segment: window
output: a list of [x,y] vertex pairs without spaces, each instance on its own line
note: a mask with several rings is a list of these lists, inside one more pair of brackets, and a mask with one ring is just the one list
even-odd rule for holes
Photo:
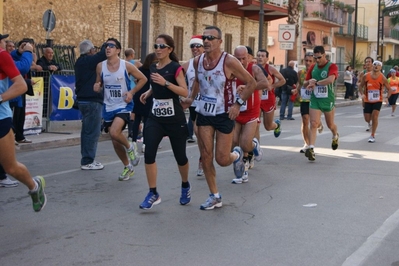
[[182,60],[183,56],[183,27],[180,27],[174,26],[174,33],[173,37],[175,42],[175,48],[174,52],[175,52],[179,60]]
[[128,39],[128,46],[129,48],[133,48],[135,52],[135,58],[138,59],[140,58],[141,54],[141,21],[129,20]]
[[224,51],[231,54],[232,52],[232,34],[225,34],[224,47]]
[[252,48],[253,52],[254,51],[255,43],[255,37],[249,37],[248,40],[248,46]]

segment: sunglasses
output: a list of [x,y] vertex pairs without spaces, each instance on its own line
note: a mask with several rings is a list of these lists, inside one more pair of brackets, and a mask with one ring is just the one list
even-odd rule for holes
[[109,44],[108,42],[107,47],[112,48],[117,48],[116,44],[110,43]]
[[375,66],[383,66],[379,63],[377,62],[372,64]]
[[154,44],[154,49],[161,49],[170,48],[170,46],[166,44]]
[[207,40],[212,41],[215,39],[220,39],[220,38],[210,35],[203,35],[202,38],[203,41]]
[[321,56],[314,56],[314,59],[318,60],[316,59],[321,59],[323,57]]
[[190,47],[191,49],[196,48],[200,48],[204,45],[198,44],[191,44]]

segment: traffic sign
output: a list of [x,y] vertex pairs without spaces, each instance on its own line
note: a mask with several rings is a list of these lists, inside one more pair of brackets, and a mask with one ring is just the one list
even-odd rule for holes
[[293,48],[294,46],[292,42],[288,43],[280,43],[280,49],[283,50],[293,50]]
[[287,42],[285,43],[295,42],[295,31],[296,25],[292,24],[279,24],[279,28],[278,41],[281,42]]
[[56,24],[56,20],[54,12],[50,9],[49,9],[44,12],[42,22],[43,22],[43,26],[46,32],[50,32],[53,30],[54,30]]

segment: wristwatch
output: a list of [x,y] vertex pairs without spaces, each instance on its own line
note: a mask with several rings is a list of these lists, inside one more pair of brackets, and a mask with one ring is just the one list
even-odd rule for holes
[[245,101],[240,98],[237,98],[236,103],[237,103],[241,106],[244,105]]
[[3,100],[1,93],[0,96],[0,106],[2,104]]
[[165,87],[168,87],[171,83],[167,81],[165,83]]

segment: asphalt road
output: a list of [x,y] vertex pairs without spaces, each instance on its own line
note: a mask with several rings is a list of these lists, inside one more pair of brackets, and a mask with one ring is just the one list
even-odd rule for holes
[[[204,178],[195,176],[199,154],[196,144],[188,144],[187,151],[191,165],[192,203],[187,206],[179,206],[180,186],[179,174],[167,139],[163,140],[157,159],[158,169],[158,190],[162,198],[162,203],[147,211],[139,210],[139,205],[148,191],[143,162],[138,165],[134,179],[124,182],[116,181],[123,167],[116,157],[110,141],[100,142],[98,149],[98,160],[105,164],[105,169],[100,171],[83,171],[79,169],[80,146],[17,153],[19,160],[27,165],[33,175],[42,174],[46,177],[48,201],[46,208],[41,213],[34,213],[25,186],[0,190],[0,262],[1,266],[28,265],[272,265],[346,265],[399,265],[399,178],[397,172],[399,136],[399,116],[391,117],[389,108],[383,107],[375,143],[369,143],[360,105],[336,108],[336,120],[340,135],[339,150],[331,151],[331,134],[326,127],[323,133],[318,135],[315,151],[317,160],[311,163],[299,150],[303,145],[300,134],[300,116],[296,113],[294,121],[283,121],[283,133],[276,139],[271,132],[262,131],[261,143],[264,150],[264,158],[250,171],[248,184],[232,185],[233,167],[217,167],[218,184],[223,200],[223,208],[203,212],[198,208],[206,199],[209,192]],[[317,204],[312,208],[307,204]]]

